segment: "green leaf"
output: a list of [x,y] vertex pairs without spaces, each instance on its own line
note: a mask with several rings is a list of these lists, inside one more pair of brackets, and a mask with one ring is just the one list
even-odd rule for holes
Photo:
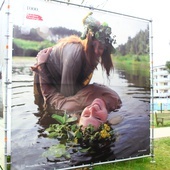
[[76,137],[79,139],[83,137],[83,136],[82,132],[78,131],[76,131],[75,136]]
[[76,126],[78,125],[74,124],[71,126],[71,129],[74,133],[76,131],[78,127]]
[[108,27],[108,25],[105,21],[102,25]]
[[52,132],[54,128],[50,126],[50,127],[45,130],[48,132]]
[[53,118],[61,124],[64,124],[65,123],[63,117],[56,114],[53,114],[52,117]]
[[65,113],[63,117],[64,123],[66,123],[68,118],[68,115]]
[[87,148],[80,149],[80,152],[85,153],[91,149],[91,147]]
[[68,118],[66,122],[69,123],[76,121],[77,121],[77,117],[71,117],[69,118]]
[[49,148],[48,151],[44,152],[43,155],[45,157],[54,156],[58,158],[62,157],[63,156],[67,156],[67,158],[69,153],[66,152],[66,146],[62,144],[56,144],[58,145],[54,145]]
[[74,133],[72,131],[68,131],[67,134],[69,140],[70,138],[70,140],[74,138]]
[[70,153],[66,152],[64,156],[66,159],[70,159],[71,157]]
[[58,114],[53,114],[52,117],[53,118],[61,124],[64,124],[76,121],[77,119],[77,117],[69,117],[66,113],[65,111],[64,116],[56,115]]
[[57,136],[56,132],[52,132],[47,136],[50,138],[56,138]]

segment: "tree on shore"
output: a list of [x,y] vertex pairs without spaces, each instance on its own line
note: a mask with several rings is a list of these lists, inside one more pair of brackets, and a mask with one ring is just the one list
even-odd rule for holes
[[167,61],[165,65],[167,69],[168,73],[170,73],[170,61]]

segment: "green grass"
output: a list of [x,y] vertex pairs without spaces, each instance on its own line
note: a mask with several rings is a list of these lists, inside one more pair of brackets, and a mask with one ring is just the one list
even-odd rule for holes
[[[133,74],[136,75],[140,74],[144,76],[148,77],[150,76],[150,72],[149,68],[150,70],[149,56],[147,55],[143,55],[139,56],[135,55],[127,55],[125,56],[114,56],[113,59],[114,65],[115,63],[117,67],[123,69],[127,72],[130,72],[130,74],[133,70]],[[138,69],[141,68],[143,69]]]
[[38,50],[37,46],[38,47],[40,43],[41,42],[26,40],[19,39],[15,39],[13,40],[16,45],[21,48],[26,49],[31,49]]
[[152,161],[151,157],[143,158],[127,161],[120,162],[108,164],[102,165],[94,166],[93,170],[169,170],[170,168],[170,139],[169,137],[167,138],[163,138],[155,140],[154,144],[155,144],[154,148],[155,158],[154,156],[155,163],[150,162]]
[[162,124],[157,125],[155,119],[154,121],[154,127],[158,128],[165,127],[170,127],[170,120],[164,120],[163,126]]
[[149,64],[149,56],[147,55],[133,55],[135,54],[132,55],[128,54],[130,55],[120,56],[116,56],[112,57],[114,58],[114,60],[123,62],[121,61],[123,61],[130,64],[130,63],[139,62],[144,62]]
[[49,47],[54,45],[54,43],[50,43],[52,42],[46,40],[44,41],[38,42],[40,41],[33,41],[20,39],[14,38],[13,42],[19,47],[26,50],[26,49],[30,49],[39,51],[41,49]]

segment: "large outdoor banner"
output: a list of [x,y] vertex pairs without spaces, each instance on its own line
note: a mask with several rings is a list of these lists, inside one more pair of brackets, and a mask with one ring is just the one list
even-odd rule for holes
[[[128,159],[141,157],[150,155],[150,70],[149,47],[149,22],[145,20],[112,13],[105,12],[88,8],[50,1],[30,0],[22,0],[18,4],[18,0],[14,0],[14,8],[13,19],[14,23],[13,30],[13,51],[12,74],[12,91],[11,158],[11,170],[40,170],[69,169],[100,164]],[[72,35],[77,35],[71,39],[60,41],[59,40]],[[52,53],[42,49],[53,47]],[[111,51],[111,60],[108,59],[109,48]],[[91,36],[91,43],[84,41]]]

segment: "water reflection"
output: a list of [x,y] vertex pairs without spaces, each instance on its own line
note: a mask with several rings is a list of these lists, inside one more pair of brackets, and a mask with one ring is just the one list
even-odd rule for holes
[[117,63],[115,65],[116,71],[119,76],[120,79],[123,79],[127,81],[128,90],[127,94],[132,96],[133,98],[137,98],[141,101],[146,102],[150,102],[150,79],[149,66],[145,66],[145,68],[143,65],[137,64],[137,66],[130,65],[132,66],[130,67],[126,66],[125,64]]
[[[46,169],[51,170],[55,168],[64,168],[76,165],[89,164],[92,162],[106,161],[131,157],[140,155],[149,154],[149,95],[150,97],[149,91],[136,80],[132,81],[132,76],[127,76],[127,72],[116,68],[114,74],[109,81],[106,79],[99,68],[95,74],[92,82],[96,82],[106,84],[117,92],[120,96],[123,102],[122,108],[117,112],[110,113],[110,118],[119,115],[125,118],[122,123],[113,126],[117,135],[117,140],[105,148],[94,155],[83,154],[78,152],[74,153],[74,148],[71,150],[72,156],[70,160],[63,158],[56,160],[47,158],[42,156],[46,149],[58,142],[56,139],[47,138],[44,134],[44,127],[39,124],[38,122],[41,115],[40,111],[34,103],[33,88],[33,77],[32,73],[28,67],[23,68],[16,67],[18,68],[13,68],[12,103],[12,163],[13,161],[12,168],[14,169],[27,170],[25,169],[37,170]],[[138,145],[134,147],[134,143],[138,143]]]
[[120,63],[116,63],[115,66],[116,69],[118,73],[120,78],[128,80],[129,86],[133,86],[145,88],[147,90],[151,89],[150,88],[150,80],[149,65],[139,64],[132,64],[129,66],[125,64]]
[[29,76],[33,75],[33,73],[30,68],[30,66],[13,66],[12,69],[12,74],[15,75],[31,75]]

